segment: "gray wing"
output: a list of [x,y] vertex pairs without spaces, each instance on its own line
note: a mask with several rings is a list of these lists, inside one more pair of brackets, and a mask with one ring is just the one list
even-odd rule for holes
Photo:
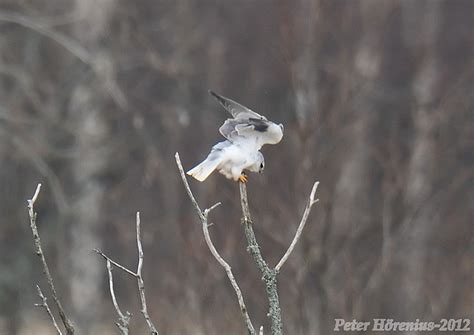
[[222,96],[216,93],[209,89],[209,93],[216,98],[219,103],[229,112],[230,112],[234,119],[248,119],[250,118],[263,120],[267,120],[265,117],[236,102],[228,98]]
[[220,133],[226,138],[233,143],[244,143],[258,150],[265,144],[275,144],[279,142],[283,135],[283,126],[279,125],[267,120],[250,118],[241,120],[237,119],[228,119],[219,129]]
[[242,135],[249,134],[253,132],[266,132],[269,126],[270,121],[258,119],[250,118],[248,119],[227,119],[224,123],[219,129],[219,131],[223,136],[229,140],[235,139],[236,136]]

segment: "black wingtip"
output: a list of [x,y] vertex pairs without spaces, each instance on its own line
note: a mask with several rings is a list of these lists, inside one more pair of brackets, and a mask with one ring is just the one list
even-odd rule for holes
[[225,98],[221,96],[213,91],[209,89],[208,91],[209,93],[210,94],[218,100],[218,102],[219,102],[225,107],[226,102]]
[[209,88],[208,93],[216,98],[217,98],[221,97],[216,93],[210,89]]

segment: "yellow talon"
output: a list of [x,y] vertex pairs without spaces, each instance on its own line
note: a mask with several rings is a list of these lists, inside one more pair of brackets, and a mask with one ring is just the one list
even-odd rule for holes
[[244,174],[240,175],[238,180],[242,183],[247,183],[248,181],[248,176]]

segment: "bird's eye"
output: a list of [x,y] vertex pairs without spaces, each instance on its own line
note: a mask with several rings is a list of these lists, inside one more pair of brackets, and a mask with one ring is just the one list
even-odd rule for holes
[[263,163],[260,164],[260,169],[263,169],[264,167]]

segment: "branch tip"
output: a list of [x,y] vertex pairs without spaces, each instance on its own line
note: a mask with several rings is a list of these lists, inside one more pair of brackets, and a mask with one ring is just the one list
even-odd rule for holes
[[175,156],[176,161],[178,169],[186,191],[193,205],[194,206],[201,221],[206,220],[204,213],[200,208],[199,205],[193,195],[186,177],[183,167],[181,163],[180,158],[178,153],[176,153]]
[[41,189],[42,184],[40,183],[39,182],[34,193],[33,197],[29,200],[28,201],[28,205],[32,208],[37,199],[40,191]]
[[213,205],[209,208],[205,209],[204,213],[203,213],[205,217],[207,217],[209,213],[217,207],[221,205],[221,202],[217,202],[217,203]]
[[313,202],[314,200],[315,194],[317,190],[319,183],[319,181],[316,181],[313,186],[311,191],[310,198],[310,202]]
[[310,195],[309,200],[304,211],[303,216],[298,227],[294,237],[289,247],[283,256],[275,267],[275,271],[280,272],[281,268],[287,260],[290,255],[293,251],[302,234],[302,232],[311,211],[312,206],[320,200],[318,199],[314,199],[319,183],[319,181],[316,181],[313,186]]
[[137,278],[138,274],[130,270],[125,267],[114,261],[106,255],[101,251],[97,249],[93,249],[96,253],[103,257],[106,261],[111,261],[109,262],[118,268],[119,268],[130,275]]
[[[36,250],[36,253],[40,258],[43,269],[44,274],[51,292],[52,299],[58,310],[59,315],[64,326],[66,330],[67,335],[74,335],[74,327],[65,312],[60,301],[47,263],[42,248],[40,237],[36,223],[36,219],[37,215],[34,211],[34,204],[38,197],[41,188],[41,184],[39,183],[36,188],[35,192],[32,199],[28,200],[28,212],[30,220],[30,228],[32,232],[34,242]],[[49,309],[49,306],[47,307],[46,299],[42,293],[41,293],[40,297],[42,298],[44,306],[51,318],[59,334],[61,334]]]

